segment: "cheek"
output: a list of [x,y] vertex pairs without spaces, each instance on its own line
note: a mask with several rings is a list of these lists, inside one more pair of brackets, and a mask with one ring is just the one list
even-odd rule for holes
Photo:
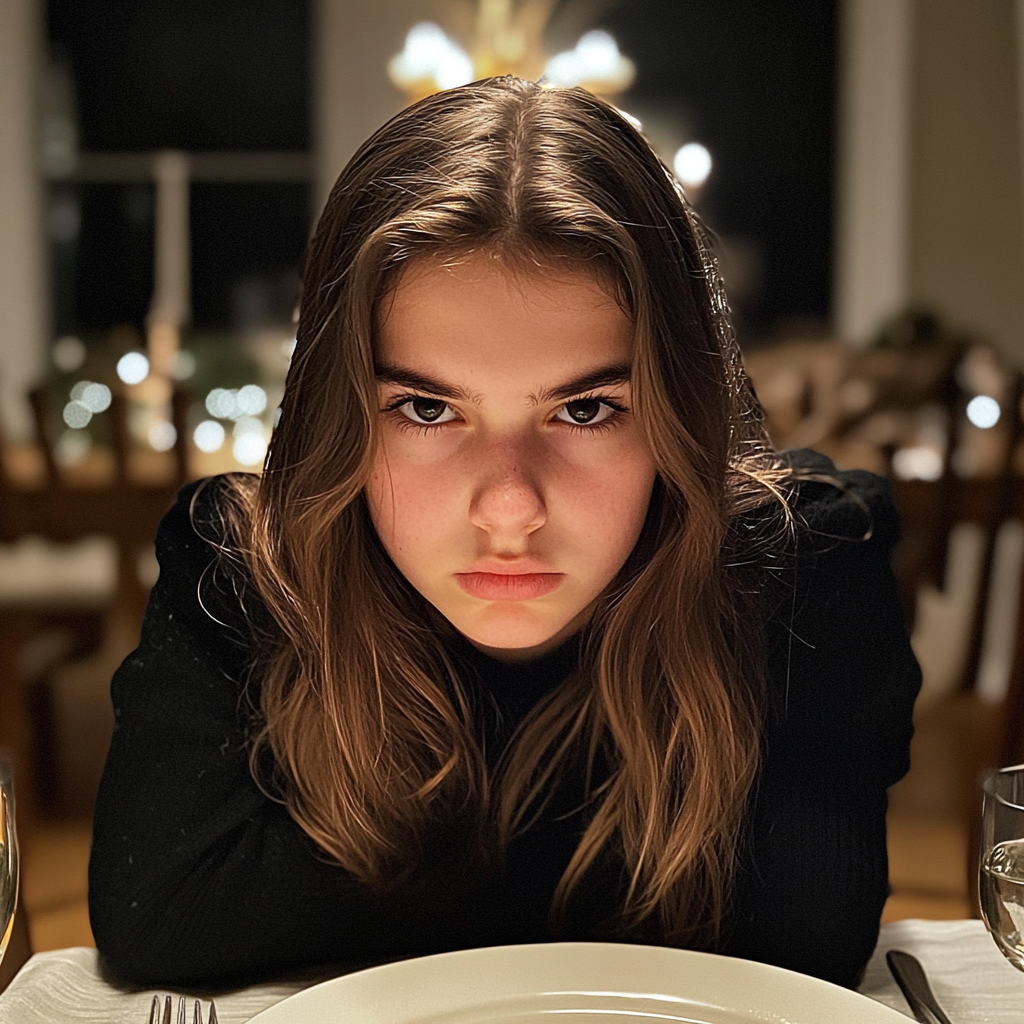
[[383,453],[377,455],[366,488],[367,500],[373,524],[382,542],[393,558],[402,554],[411,554],[445,529],[453,521],[452,506],[458,491],[454,481],[438,466],[423,467]]
[[610,462],[582,474],[572,474],[573,479],[567,480],[564,495],[565,520],[575,534],[581,546],[588,550],[592,565],[603,574],[616,573],[631,552],[641,532],[646,517],[656,473],[653,466],[643,452],[634,456]]

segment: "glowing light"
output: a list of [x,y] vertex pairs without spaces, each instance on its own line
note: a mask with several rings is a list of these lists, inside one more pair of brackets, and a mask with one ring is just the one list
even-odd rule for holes
[[72,336],[63,336],[55,342],[51,353],[53,361],[56,367],[63,372],[70,373],[81,367],[85,360],[87,353],[85,345],[79,338]]
[[287,339],[282,342],[282,352],[286,358],[290,361],[294,354],[297,344],[297,339]]
[[94,414],[102,412],[109,408],[112,398],[111,389],[105,385],[100,383],[88,383],[82,392],[78,399],[90,412]]
[[67,426],[73,429],[81,429],[87,426],[91,419],[93,414],[91,410],[83,403],[76,399],[67,403],[63,410],[62,417]]
[[267,406],[267,395],[264,389],[257,385],[246,385],[239,390],[235,399],[239,410],[246,415],[255,416],[263,412]]
[[206,408],[211,416],[221,419],[233,419],[242,413],[237,404],[235,391],[222,388],[214,388],[208,394],[205,401]]
[[712,168],[712,158],[705,146],[695,142],[691,142],[681,147],[674,157],[673,168],[677,178],[684,187],[698,187],[704,183],[709,175]]
[[433,81],[443,90],[466,84],[474,79],[472,62],[467,54],[434,23],[425,22],[413,26],[407,35],[403,51],[390,61],[388,69],[392,81],[401,88],[414,88],[426,81]]
[[177,439],[177,432],[173,424],[165,420],[157,420],[150,425],[147,436],[150,444],[156,451],[168,451],[173,447]]
[[248,416],[241,416],[236,420],[232,429],[233,436],[237,438],[246,434],[253,434],[264,435],[264,429],[262,421],[256,417]]
[[626,88],[632,83],[635,73],[635,67],[632,61],[622,55],[614,38],[605,30],[592,30],[581,37],[574,49],[557,54],[548,61],[543,75],[552,85],[571,86],[585,84],[611,91],[618,91]]
[[70,429],[63,432],[54,446],[54,456],[58,464],[66,466],[74,465],[83,461],[91,449],[92,445],[92,439],[88,432],[80,429]]
[[119,359],[116,368],[117,376],[125,383],[131,385],[138,384],[148,376],[150,368],[148,358],[142,353],[135,350],[126,354]]
[[996,425],[999,421],[1001,412],[999,404],[994,398],[984,395],[978,395],[969,402],[966,409],[966,413],[970,422],[981,429],[988,429]]
[[245,466],[252,466],[260,464],[265,457],[267,448],[266,440],[262,433],[244,432],[235,438],[232,447],[232,453],[237,462]]
[[205,420],[198,424],[193,433],[193,440],[198,449],[207,453],[218,451],[224,444],[226,433],[223,425],[215,420]]
[[942,474],[942,456],[934,448],[926,446],[917,446],[897,450],[893,456],[893,471],[897,478],[904,480],[918,479],[928,481],[938,480]]
[[194,375],[196,368],[196,358],[192,353],[184,350],[180,350],[176,353],[171,370],[171,375],[177,380],[186,380],[190,378]]

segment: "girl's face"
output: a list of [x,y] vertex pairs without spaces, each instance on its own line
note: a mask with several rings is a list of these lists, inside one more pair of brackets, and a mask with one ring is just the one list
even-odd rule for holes
[[438,259],[412,264],[383,305],[378,335],[378,386],[381,414],[381,439],[366,492],[374,527],[392,560],[413,586],[478,648],[502,660],[527,660],[553,649],[584,624],[596,598],[614,577],[639,539],[656,473],[633,419],[629,375],[633,328],[607,288],[586,273],[545,268],[513,272],[485,253],[448,267]]

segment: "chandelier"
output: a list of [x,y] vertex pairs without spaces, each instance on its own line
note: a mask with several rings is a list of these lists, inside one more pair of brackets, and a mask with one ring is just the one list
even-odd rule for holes
[[403,50],[390,61],[388,69],[391,80],[413,102],[435,92],[491,76],[509,74],[554,85],[581,86],[598,95],[610,96],[629,88],[636,72],[633,62],[620,53],[615,39],[603,29],[586,32],[573,49],[548,56],[542,37],[556,0],[449,0],[447,21],[457,27],[459,37],[468,44],[468,50],[436,23],[424,22],[410,28]]

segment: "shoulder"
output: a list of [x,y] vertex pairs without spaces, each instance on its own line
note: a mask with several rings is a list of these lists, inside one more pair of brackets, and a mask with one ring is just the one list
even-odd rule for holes
[[812,452],[790,452],[784,456],[794,469],[795,489],[790,505],[794,520],[793,555],[784,569],[773,573],[773,599],[769,623],[769,693],[779,720],[786,722],[774,736],[776,761],[796,764],[801,778],[839,773],[852,780],[878,778],[886,787],[906,773],[912,708],[921,681],[890,562],[892,548],[899,536],[898,518],[886,480],[865,471],[837,471],[829,459]]
[[179,615],[199,631],[218,630],[248,639],[252,625],[246,598],[251,592],[238,540],[245,493],[253,488],[258,478],[251,474],[225,474],[193,481],[183,486],[161,521],[156,538],[156,555],[161,570],[150,601],[175,606]]
[[812,541],[812,550],[819,551],[845,542],[888,552],[899,539],[899,519],[889,483],[885,478],[864,470],[838,470],[828,457],[806,448],[782,453],[781,457],[792,473],[793,490],[790,504],[798,534]]

